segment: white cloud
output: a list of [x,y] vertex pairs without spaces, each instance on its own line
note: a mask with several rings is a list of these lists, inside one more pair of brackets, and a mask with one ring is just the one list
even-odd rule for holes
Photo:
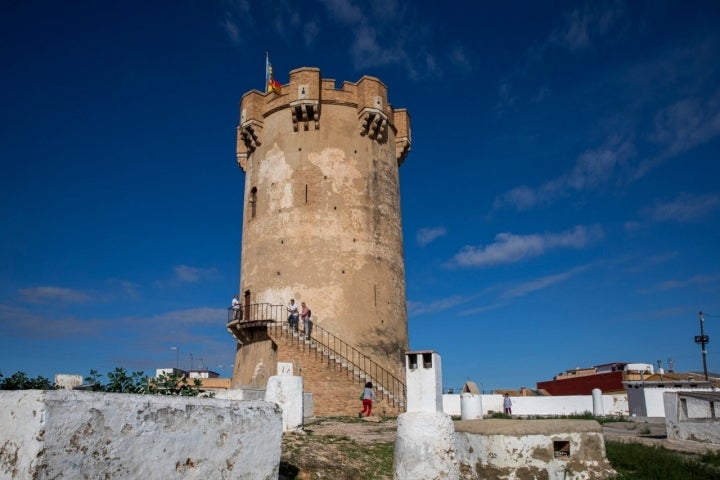
[[543,277],[527,282],[518,285],[507,290],[502,294],[503,298],[514,298],[523,296],[535,291],[543,289],[555,284],[566,280],[587,269],[589,266],[579,266],[565,272],[553,275]]
[[715,194],[697,195],[682,193],[674,200],[670,202],[659,204],[651,208],[643,210],[643,213],[650,217],[653,221],[660,222],[692,222],[703,218],[720,206],[720,195]]
[[83,303],[91,300],[91,297],[87,293],[76,290],[61,287],[47,286],[39,286],[19,290],[20,300],[29,303]]
[[232,43],[236,45],[242,44],[243,40],[241,33],[245,30],[249,29],[252,25],[252,17],[250,13],[250,4],[248,0],[227,0],[228,9],[224,13],[224,18],[221,23],[221,26]]
[[320,0],[324,4],[333,20],[346,24],[355,24],[365,22],[366,18],[361,9],[350,0]]
[[720,134],[720,91],[717,91],[709,101],[692,98],[683,99],[665,108],[656,115],[654,124],[655,130],[652,136],[653,140],[667,148],[665,155],[674,156],[706,142]]
[[565,23],[554,31],[547,40],[547,44],[560,46],[572,51],[578,51],[592,47],[592,41],[608,34],[623,16],[625,8],[621,2],[607,3],[596,3],[592,2],[575,9],[566,16]]
[[515,235],[511,233],[501,233],[497,235],[495,243],[484,246],[466,246],[454,256],[450,264],[465,267],[484,267],[493,265],[519,262],[523,260],[541,255],[550,250],[561,248],[583,248],[600,239],[604,236],[602,229],[598,226],[577,226],[571,230],[559,233],[550,233],[526,235]]
[[518,210],[526,210],[538,206],[548,204],[573,192],[591,190],[609,181],[614,175],[618,167],[623,165],[628,159],[635,155],[635,147],[630,140],[609,139],[606,146],[592,150],[588,150],[579,155],[572,170],[535,188],[523,185],[512,189],[496,198],[494,202],[494,208],[499,208],[505,206],[511,206]]
[[438,238],[444,236],[447,232],[444,227],[436,227],[432,228],[423,228],[418,231],[416,236],[417,242],[420,246],[425,246],[432,242]]
[[178,265],[174,267],[175,276],[177,281],[191,283],[197,283],[203,280],[217,278],[217,268],[201,268],[184,265]]
[[408,316],[413,317],[430,313],[436,313],[440,311],[444,311],[472,300],[477,296],[464,296],[456,295],[449,297],[434,301],[429,303],[425,302],[409,301],[407,302]]
[[671,290],[688,287],[696,287],[717,284],[720,280],[720,275],[717,274],[713,275],[696,275],[690,278],[679,280],[668,280],[663,282],[656,286],[656,290]]

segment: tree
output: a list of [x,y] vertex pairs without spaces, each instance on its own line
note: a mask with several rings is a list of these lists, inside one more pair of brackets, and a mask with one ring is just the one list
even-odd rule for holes
[[32,389],[53,390],[57,388],[50,380],[45,377],[39,376],[33,379],[28,377],[25,372],[17,372],[9,377],[5,377],[0,373],[0,390],[23,390]]

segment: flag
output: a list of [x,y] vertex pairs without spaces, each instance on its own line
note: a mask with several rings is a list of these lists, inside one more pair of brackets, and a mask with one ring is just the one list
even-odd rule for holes
[[272,66],[269,61],[269,56],[266,51],[266,73],[265,77],[266,93],[273,91],[281,95],[281,84],[274,79]]

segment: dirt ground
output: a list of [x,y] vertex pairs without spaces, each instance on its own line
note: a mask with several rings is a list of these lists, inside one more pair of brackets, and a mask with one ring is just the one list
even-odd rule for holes
[[[306,423],[303,432],[285,434],[283,438],[280,474],[280,480],[332,479],[337,480],[388,480],[392,478],[392,457],[398,421],[393,418],[385,419],[370,417],[369,419],[347,418],[319,418]],[[688,453],[701,453],[709,450],[720,451],[720,446],[688,441],[682,442],[671,441],[666,438],[665,423],[656,419],[636,419],[635,421],[607,423],[603,425],[603,433],[606,441],[629,442],[660,446],[673,450]]]

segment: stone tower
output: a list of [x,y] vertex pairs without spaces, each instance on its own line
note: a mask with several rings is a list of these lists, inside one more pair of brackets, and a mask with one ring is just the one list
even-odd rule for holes
[[[243,95],[237,139],[237,162],[245,173],[240,290],[244,311],[260,312],[254,305],[288,305],[290,299],[308,304],[315,326],[340,338],[404,381],[404,354],[408,347],[406,296],[399,190],[399,168],[411,148],[409,116],[405,110],[396,110],[387,102],[387,88],[378,78],[363,76],[357,83],[345,82],[339,90],[332,79],[322,79],[319,69],[306,67],[290,71],[289,83],[282,86],[282,93],[251,91]],[[254,332],[238,342],[232,387],[263,386],[268,375],[274,375],[279,345],[263,332]],[[282,314],[254,313],[244,319],[284,321],[287,314],[282,306]]]

